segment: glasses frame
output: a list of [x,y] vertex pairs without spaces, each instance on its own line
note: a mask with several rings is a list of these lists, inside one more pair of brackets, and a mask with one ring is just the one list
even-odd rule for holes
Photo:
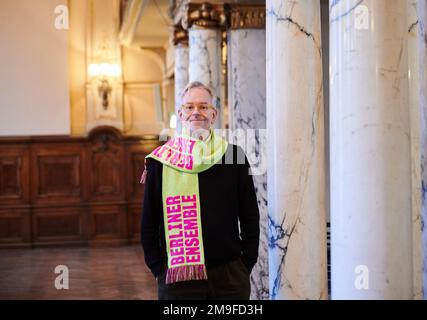
[[[216,110],[216,109],[213,105],[209,104],[184,104],[179,108],[186,114],[192,114],[197,108],[199,111],[199,112],[204,114],[208,112],[208,111],[212,109],[212,110]],[[189,105],[193,106],[195,108],[191,111],[187,111],[185,108],[186,106],[190,106]],[[202,111],[199,107],[202,105],[203,106],[207,106],[208,108],[206,111]]]

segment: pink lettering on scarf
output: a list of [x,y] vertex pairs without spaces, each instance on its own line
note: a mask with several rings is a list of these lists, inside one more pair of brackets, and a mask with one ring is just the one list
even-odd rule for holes
[[166,202],[167,223],[169,234],[168,240],[169,242],[171,267],[188,263],[199,263],[201,260],[201,244],[198,238],[199,236],[199,227],[197,219],[197,197],[196,193],[191,195],[177,196],[170,196],[166,197]]
[[161,158],[170,164],[170,165],[189,170],[193,170],[193,155],[192,155],[194,147],[196,141],[192,140],[182,137],[177,137],[170,140],[163,145],[158,147],[153,151],[153,155],[157,157]]

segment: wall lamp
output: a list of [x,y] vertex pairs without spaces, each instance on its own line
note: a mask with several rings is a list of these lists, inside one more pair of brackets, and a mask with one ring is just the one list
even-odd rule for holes
[[109,97],[111,93],[112,89],[110,82],[115,79],[119,78],[121,74],[121,68],[119,64],[100,63],[98,64],[90,64],[88,72],[90,77],[98,79],[99,83],[98,88],[98,93],[102,100],[102,105],[105,110],[109,108]]

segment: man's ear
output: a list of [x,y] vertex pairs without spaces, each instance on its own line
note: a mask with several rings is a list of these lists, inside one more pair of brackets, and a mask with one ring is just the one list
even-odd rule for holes
[[182,110],[180,109],[178,109],[178,113],[177,111],[178,115],[178,117],[179,117],[181,121],[186,120],[184,119],[183,118]]
[[215,123],[216,120],[218,116],[218,111],[215,107],[214,112],[214,116],[212,120],[212,124]]

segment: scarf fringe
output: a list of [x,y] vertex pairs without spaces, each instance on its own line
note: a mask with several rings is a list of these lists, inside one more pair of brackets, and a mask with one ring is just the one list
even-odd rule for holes
[[147,172],[147,160],[145,157],[144,162],[144,170],[141,176],[140,180],[140,184],[145,184],[146,180]]
[[169,284],[182,281],[197,280],[208,280],[206,268],[204,264],[198,265],[187,265],[170,268],[167,271],[165,284]]
[[145,184],[146,181],[147,171],[148,170],[144,169],[143,174],[141,176],[140,180],[140,184]]

